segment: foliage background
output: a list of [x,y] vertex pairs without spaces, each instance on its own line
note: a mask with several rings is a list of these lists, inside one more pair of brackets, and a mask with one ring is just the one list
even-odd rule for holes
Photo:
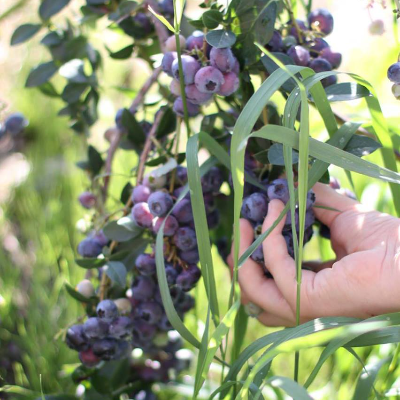
[[[81,237],[75,225],[84,213],[75,200],[87,183],[84,174],[73,165],[84,156],[86,138],[76,136],[68,128],[66,121],[55,116],[62,104],[44,96],[38,91],[24,88],[25,77],[32,66],[46,60],[46,50],[37,45],[37,39],[18,47],[9,48],[9,40],[15,27],[24,22],[34,22],[36,17],[32,10],[37,9],[39,0],[1,0],[0,5],[0,117],[14,111],[22,111],[31,122],[24,137],[9,151],[9,143],[0,143],[0,358],[10,358],[10,343],[18,346],[19,350],[13,363],[13,375],[0,376],[0,385],[15,384],[40,392],[42,386],[44,393],[73,392],[74,388],[68,374],[68,365],[78,362],[76,353],[69,351],[57,334],[63,328],[84,313],[79,304],[68,298],[62,286],[66,280],[76,285],[85,273],[74,264],[74,250]],[[398,59],[399,44],[390,5],[386,9],[376,6],[371,13],[372,17],[385,20],[385,33],[380,36],[369,35],[368,26],[371,21],[366,0],[338,1],[314,1],[313,7],[325,6],[331,10],[335,18],[335,29],[328,41],[333,48],[343,53],[341,71],[359,74],[372,83],[378,93],[385,115],[393,126],[399,125],[399,102],[392,96],[390,83],[386,78],[387,67]],[[101,119],[92,130],[93,134],[89,139],[98,148],[106,150],[103,133],[112,123],[117,109],[128,104],[135,91],[146,78],[148,71],[140,60],[117,61],[106,58],[101,78],[103,96],[100,106]],[[310,389],[316,399],[351,399],[360,369],[353,357],[345,349],[340,349],[325,365]],[[383,211],[394,213],[387,184],[354,174],[357,194],[363,201]],[[131,153],[119,152],[114,163],[115,177],[112,182],[112,192],[126,183],[126,174],[135,163]],[[369,118],[361,106],[363,100],[335,105],[335,110],[360,121]],[[379,347],[357,350],[363,361],[381,359],[393,353],[394,345],[384,345]],[[313,259],[328,255],[330,250],[326,242],[321,245],[316,237],[306,248],[306,258]],[[274,364],[274,374],[292,376],[293,358],[282,354]],[[197,316],[204,316],[206,312],[203,289],[200,284],[197,289],[197,309],[186,321],[194,327],[198,324]],[[97,34],[95,40],[112,48],[121,48],[120,37],[105,30]],[[321,350],[302,351],[301,364],[303,371],[311,371]],[[222,261],[216,265],[218,289],[225,291],[229,284],[229,274]],[[250,343],[267,332],[266,328],[253,321],[250,326],[246,341]],[[311,126],[311,136],[325,138],[322,125],[318,121]],[[195,16],[199,0],[189,0],[187,14]],[[344,186],[349,186],[344,174],[332,168],[331,174],[340,178]],[[119,86],[130,87],[133,91],[123,94],[114,88]],[[218,386],[218,366],[210,372]],[[367,158],[381,164],[380,155],[377,153]],[[188,374],[185,380],[190,385],[192,375]],[[12,13],[6,14],[10,7],[16,8]],[[306,376],[300,372],[300,383]],[[184,394],[178,394],[176,398],[184,398]]]

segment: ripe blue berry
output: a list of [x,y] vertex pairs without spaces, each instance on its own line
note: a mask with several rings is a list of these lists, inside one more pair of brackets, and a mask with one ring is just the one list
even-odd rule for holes
[[153,220],[153,231],[157,234],[164,220],[166,220],[164,227],[164,236],[173,236],[178,228],[179,228],[179,224],[177,220],[173,215],[170,215],[166,217],[158,217]]
[[153,339],[156,333],[156,327],[153,325],[146,322],[142,320],[135,320],[132,332],[135,339],[139,339],[141,341],[149,341]]
[[79,197],[78,199],[80,203],[84,208],[89,209],[93,208],[96,204],[96,197],[93,193],[89,192],[83,192]]
[[29,123],[22,113],[13,113],[7,117],[4,123],[4,130],[10,134],[13,135],[17,135],[21,133]]
[[319,58],[316,58],[310,62],[309,67],[315,71],[317,73],[321,72],[330,71],[332,70],[332,66],[329,61],[321,57],[317,57]]
[[188,51],[193,51],[191,50],[197,49],[201,50],[203,47],[204,39],[204,35],[202,31],[197,30],[192,33],[192,35],[187,38],[186,45]]
[[310,52],[311,56],[316,57],[318,57],[323,50],[323,49],[328,48],[329,48],[329,44],[322,38],[321,38],[318,37],[314,39],[309,48],[310,48]]
[[[175,114],[182,117],[184,116],[184,110],[183,101],[181,97],[179,97],[175,100],[173,108]],[[194,117],[198,115],[200,111],[199,106],[194,104],[189,101],[187,101],[187,108],[189,117]]]
[[179,223],[184,224],[189,223],[194,220],[191,203],[191,201],[185,198],[176,204],[172,212],[172,213],[175,217]]
[[96,258],[97,256],[101,254],[103,246],[97,241],[92,237],[87,237],[78,244],[77,252],[83,257],[90,258]]
[[315,29],[327,35],[331,33],[333,30],[334,25],[334,21],[333,17],[329,11],[320,7],[319,9],[313,10],[308,16],[308,21],[311,28]]
[[215,229],[219,224],[220,220],[220,215],[219,210],[215,210],[207,214],[207,219],[208,227],[211,231],[211,229]]
[[176,283],[177,275],[178,277],[178,272],[176,268],[171,264],[167,264],[165,265],[165,269],[168,285],[170,286],[174,285]]
[[195,301],[193,297],[186,293],[185,292],[181,300],[177,305],[177,308],[183,313],[185,313],[189,311],[194,308],[195,304]]
[[133,189],[132,194],[132,200],[134,204],[140,203],[143,202],[147,202],[148,199],[151,193],[151,192],[150,188],[144,185],[138,185]]
[[182,227],[177,230],[177,231],[174,236],[174,242],[177,247],[182,251],[188,251],[192,250],[197,247],[197,240],[195,231],[193,229],[186,227]]
[[108,338],[107,339],[103,339],[95,341],[92,347],[93,353],[98,357],[105,361],[113,360],[115,356],[117,351],[118,342],[116,339]]
[[210,65],[218,69],[222,72],[227,72],[232,70],[234,66],[235,62],[235,58],[230,48],[218,48],[212,47],[210,54]]
[[132,333],[133,326],[133,322],[131,318],[125,316],[121,316],[114,319],[110,325],[109,330],[109,335],[114,338],[119,339],[121,339],[129,337]]
[[238,76],[233,72],[229,72],[224,74],[224,82],[221,86],[217,94],[221,96],[229,96],[236,92],[238,90],[240,83]]
[[203,191],[203,193],[217,193],[220,189],[223,182],[223,176],[221,170],[217,167],[213,167],[201,178],[201,182]]
[[179,257],[182,261],[187,263],[190,264],[197,264],[199,261],[199,253],[197,248],[193,249],[194,250],[184,252],[182,251],[179,252]]
[[[193,57],[188,55],[184,55],[181,57],[182,61],[182,67],[185,85],[189,85],[194,83],[195,75],[199,70],[201,66],[199,62]],[[178,80],[180,79],[179,64],[178,59],[173,61],[171,69],[173,77]]]
[[170,322],[167,316],[165,315],[163,315],[159,323],[158,324],[158,328],[163,331],[168,331],[173,329],[173,327]]
[[73,325],[67,330],[66,339],[67,346],[74,350],[80,351],[84,351],[88,349],[89,348],[88,339],[85,334],[84,332],[83,325]]
[[163,310],[161,306],[157,303],[153,301],[148,301],[140,304],[139,305],[137,309],[137,317],[148,323],[153,325],[157,324],[160,320],[163,314]]
[[172,66],[173,62],[177,59],[177,53],[175,52],[166,52],[163,57],[162,62],[162,70],[167,74],[170,76],[172,76]]
[[162,0],[159,4],[160,9],[163,15],[169,17],[170,17],[174,15],[174,9],[173,0]]
[[242,205],[241,211],[242,217],[255,222],[263,221],[267,213],[268,209],[268,200],[266,196],[262,193],[256,192],[245,198]]
[[187,99],[192,103],[198,105],[206,104],[208,102],[212,99],[212,94],[210,93],[206,93],[200,92],[197,88],[195,84],[190,84],[192,85],[186,86],[185,91]]
[[268,41],[267,47],[270,51],[275,52],[280,52],[283,46],[283,42],[281,33],[277,30],[274,30],[273,35],[269,42]]
[[299,45],[297,45],[289,48],[287,52],[288,56],[291,57],[295,64],[301,66],[307,66],[310,60],[310,55],[309,51],[305,48]]
[[[306,26],[304,21],[297,19],[296,20],[297,26],[299,29],[303,39],[304,39],[304,32],[308,30]],[[293,23],[292,26],[289,32],[289,35],[295,38],[296,41],[299,41],[299,33]]]
[[144,228],[151,228],[152,226],[152,222],[154,217],[150,211],[148,204],[144,202],[142,202],[134,205],[132,209],[132,216],[137,225]]
[[201,277],[201,273],[200,269],[196,266],[194,265],[190,265],[187,269],[183,270],[179,275],[176,280],[176,284],[180,287],[181,287],[183,291],[189,291],[194,288],[194,287],[197,283]]
[[144,275],[149,276],[153,275],[156,271],[156,265],[155,258],[153,257],[149,254],[140,254],[136,259],[135,263],[136,267],[140,274]]
[[161,217],[165,216],[173,206],[173,201],[171,196],[166,192],[162,191],[158,191],[151,194],[148,199],[148,204],[150,211],[154,216]]
[[94,234],[93,238],[97,243],[103,247],[107,245],[109,241],[109,239],[107,238],[102,230],[100,230]]
[[112,300],[106,299],[107,300],[102,300],[97,306],[96,311],[99,318],[104,318],[108,319],[110,318],[114,318],[118,316],[118,309],[116,305]]
[[259,246],[258,246],[251,256],[252,259],[256,262],[260,264],[264,264],[264,259],[263,246],[261,245]]
[[400,83],[400,62],[396,62],[390,66],[387,73],[388,79],[392,82],[396,83]]
[[268,186],[267,193],[270,200],[276,199],[280,200],[286,204],[289,200],[289,193],[288,184],[286,179],[277,179],[273,181],[269,187]]
[[211,66],[201,68],[196,74],[195,77],[195,84],[198,90],[203,93],[216,93],[220,90],[221,86],[224,82],[224,77],[221,71]]
[[332,50],[328,47],[322,50],[320,54],[320,57],[327,60],[332,66],[333,70],[339,67],[341,63],[342,59],[342,57],[341,53],[336,52],[332,52]]
[[92,317],[87,319],[83,326],[83,331],[85,335],[89,340],[100,339],[104,338],[108,335],[109,329],[109,323],[106,321],[100,318],[94,317]]
[[154,291],[155,293],[156,286],[153,280],[150,278],[146,276],[137,276],[134,281],[132,285],[131,290],[132,298],[136,299],[137,300],[147,300],[153,297]]

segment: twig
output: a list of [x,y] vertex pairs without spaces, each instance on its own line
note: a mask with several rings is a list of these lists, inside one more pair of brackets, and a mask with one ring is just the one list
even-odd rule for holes
[[[120,131],[121,130],[115,128],[115,132],[112,137],[105,164],[105,173],[104,184],[102,190],[103,201],[106,199],[109,185],[111,177],[112,164],[115,153],[118,148],[124,132]],[[143,101],[145,96],[149,90],[152,85],[156,82],[163,68],[159,67],[154,70],[152,74],[144,84],[135,98],[129,108],[130,112],[135,113],[137,109]]]
[[[157,18],[152,14],[151,15],[151,16],[159,41],[162,52],[165,53],[165,43],[169,37],[168,31],[164,24]],[[159,9],[158,4],[155,0],[146,0],[145,3],[146,5],[151,7],[155,12],[159,13]]]
[[[376,139],[376,136],[370,132],[365,129],[366,128],[359,127],[357,131],[358,132],[365,136],[372,138],[372,139]],[[350,121],[347,117],[341,114],[334,112],[335,119],[340,123],[345,123]]]

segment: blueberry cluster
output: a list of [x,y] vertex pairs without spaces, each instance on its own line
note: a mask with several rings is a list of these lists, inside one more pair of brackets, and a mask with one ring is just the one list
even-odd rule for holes
[[[199,106],[208,103],[215,94],[222,96],[230,96],[238,90],[239,86],[239,79],[238,75],[240,71],[239,62],[233,54],[231,48],[216,48],[209,45],[205,40],[203,32],[196,31],[186,39],[180,35],[180,46],[183,52],[182,59],[183,78],[185,86],[185,93],[187,101],[188,114],[192,117],[199,113]],[[176,51],[176,38],[173,36],[167,40],[166,45],[167,52],[164,56],[162,62],[163,71],[173,78],[170,87],[171,93],[177,97],[174,103],[174,110],[177,115],[183,116],[184,112],[180,83],[179,63]]]
[[[336,69],[340,66],[342,58],[341,54],[333,51],[327,42],[323,37],[329,34],[333,31],[334,21],[330,12],[325,9],[316,9],[309,14],[307,23],[301,20],[289,21],[287,27],[281,31],[275,30],[271,39],[267,45],[268,49],[273,52],[282,52],[289,56],[296,65],[309,67],[317,73]],[[326,87],[336,83],[337,79],[336,74],[322,80],[322,84]]]
[[400,62],[396,62],[389,67],[387,74],[389,80],[394,83],[392,87],[392,92],[396,99],[400,99]]
[[[262,225],[265,217],[268,211],[268,205],[271,200],[277,199],[281,201],[285,204],[289,202],[289,191],[287,179],[276,179],[271,182],[266,184],[266,188],[265,192],[256,191],[244,198],[242,205],[241,213],[242,217],[249,220],[254,229],[256,239],[262,232]],[[315,221],[315,219],[312,207],[315,201],[315,194],[309,190],[307,198],[307,208],[305,222],[305,231],[304,244],[310,240],[313,234],[312,226]],[[292,219],[290,209],[287,214],[284,228],[282,234],[285,239],[290,256],[294,258],[294,247],[292,231]],[[254,252],[250,258],[264,266],[264,258],[262,244]],[[295,214],[295,221],[297,236],[299,233],[299,211],[296,207]]]

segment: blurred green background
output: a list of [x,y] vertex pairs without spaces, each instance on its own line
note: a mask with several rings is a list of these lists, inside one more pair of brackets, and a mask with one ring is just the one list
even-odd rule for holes
[[[0,119],[14,111],[22,111],[31,122],[23,137],[14,144],[7,140],[0,141],[0,370],[9,372],[0,375],[0,385],[13,384],[38,392],[43,388],[43,393],[71,392],[75,390],[65,366],[78,362],[76,353],[68,350],[61,339],[61,330],[85,313],[82,307],[68,296],[63,288],[65,280],[74,285],[83,277],[84,271],[74,264],[75,248],[81,237],[75,224],[85,214],[76,201],[78,195],[88,183],[83,172],[75,167],[75,163],[85,157],[87,141],[95,143],[96,147],[105,151],[107,146],[103,139],[103,131],[111,124],[117,109],[130,103],[130,98],[114,89],[118,85],[128,85],[135,89],[146,79],[148,68],[144,63],[136,60],[120,61],[106,59],[100,80],[103,90],[100,108],[101,120],[95,125],[89,138],[79,137],[69,130],[66,120],[56,116],[62,105],[58,100],[50,100],[36,90],[25,89],[24,84],[29,68],[48,59],[45,48],[39,46],[37,38],[27,44],[11,48],[9,42],[13,30],[22,23],[36,21],[35,12],[40,1],[1,0],[0,5]],[[368,0],[339,1],[314,1],[313,7],[327,6],[335,17],[335,29],[328,41],[334,49],[343,53],[341,71],[359,74],[372,83],[378,94],[386,117],[395,129],[399,124],[399,102],[394,99],[386,73],[388,66],[397,60],[399,45],[390,4],[385,9],[378,5],[367,10]],[[324,367],[311,388],[315,399],[350,399],[361,368],[347,351],[339,350]],[[394,213],[387,184],[354,175],[356,194],[365,202],[383,211]],[[123,186],[127,180],[126,176],[135,164],[135,155],[120,151],[115,159],[114,168],[116,175],[112,182],[111,192]],[[335,105],[335,110],[355,120],[368,122],[368,114],[362,99],[348,103]],[[328,242],[316,238],[307,246],[306,257],[312,259],[329,257],[331,253]],[[103,51],[105,43],[112,48],[121,48],[120,36],[104,30],[93,35],[99,49]],[[390,355],[393,351],[393,346],[388,345],[357,351],[363,360]],[[274,365],[274,374],[292,376],[293,358],[284,355],[278,357]],[[301,353],[301,367],[302,371],[310,371],[319,357],[320,349]],[[224,265],[215,252],[218,275],[218,287],[227,292],[230,278]],[[267,332],[266,328],[252,321],[247,336],[248,343]],[[318,138],[327,139],[320,118],[313,114],[312,136]],[[372,35],[369,31],[371,20],[383,19],[386,31],[381,35]],[[340,170],[332,169],[331,174],[339,178],[344,186],[350,187],[345,175]],[[188,14],[195,17],[199,1],[188,0]],[[193,330],[202,328],[192,314],[186,321]],[[206,314],[206,305],[198,301],[196,315]],[[381,164],[380,155],[372,155],[368,159]],[[204,298],[203,288],[198,288],[197,299]],[[306,374],[300,374],[301,382]],[[185,380],[191,383],[189,374]],[[216,385],[218,373],[215,369]],[[74,1],[78,7],[81,1]]]

